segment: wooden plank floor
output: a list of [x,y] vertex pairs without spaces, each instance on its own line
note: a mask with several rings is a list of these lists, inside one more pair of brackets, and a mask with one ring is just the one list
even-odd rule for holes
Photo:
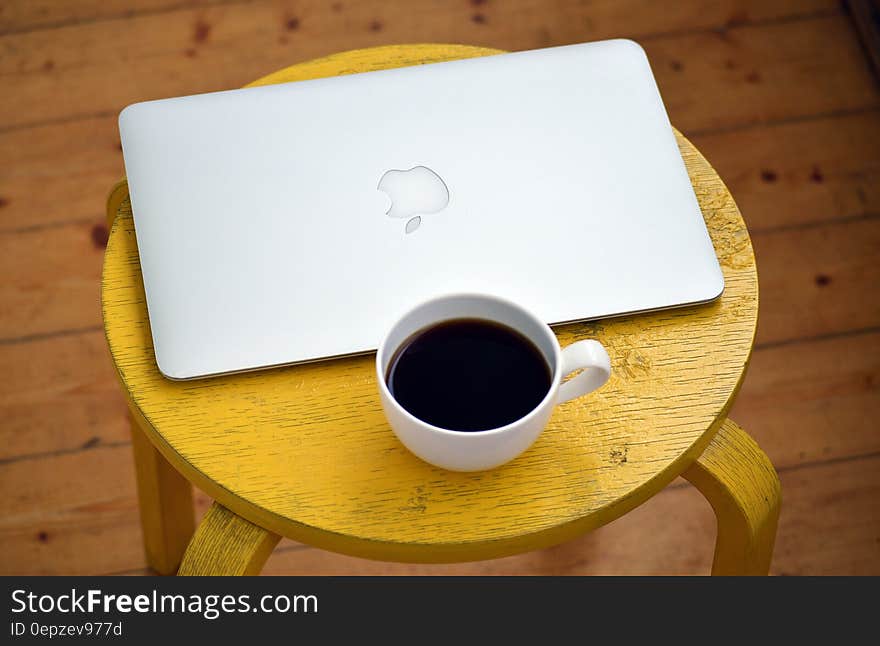
[[[648,52],[672,120],[703,151],[729,185],[751,229],[761,277],[761,318],[752,366],[732,416],[756,438],[779,469],[785,499],[772,571],[777,574],[880,574],[880,290],[880,90],[849,15],[838,0],[684,0],[673,3],[634,0],[396,1],[92,0],[12,0],[0,4],[0,234],[0,541],[0,573],[145,574],[125,411],[101,333],[99,278],[106,235],[102,210],[105,193],[123,171],[115,118],[121,107],[137,100],[232,88],[288,64],[341,50],[399,42],[458,42],[518,50],[619,36],[636,38]],[[266,573],[667,574],[708,572],[715,530],[710,507],[689,484],[679,481],[631,514],[581,539],[547,550],[490,562],[439,566],[385,564],[343,557],[284,540],[269,561]],[[198,495],[200,514],[210,502]]]

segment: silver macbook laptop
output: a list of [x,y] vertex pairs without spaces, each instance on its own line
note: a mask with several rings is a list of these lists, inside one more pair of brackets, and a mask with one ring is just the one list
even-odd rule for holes
[[140,103],[125,108],[119,122],[157,364],[167,378],[186,379],[350,355],[375,349],[388,327],[405,310],[430,296],[452,292],[490,292],[519,302],[554,324],[706,302],[720,295],[724,280],[645,54],[630,40],[613,40],[414,67]]

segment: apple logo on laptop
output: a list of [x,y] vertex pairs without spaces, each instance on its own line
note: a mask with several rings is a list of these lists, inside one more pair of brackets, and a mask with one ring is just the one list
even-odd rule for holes
[[377,189],[386,193],[392,201],[386,215],[396,218],[408,218],[405,228],[407,235],[415,230],[421,225],[421,216],[437,213],[445,208],[449,201],[449,192],[445,183],[435,172],[424,166],[416,166],[407,170],[387,170],[380,179]]

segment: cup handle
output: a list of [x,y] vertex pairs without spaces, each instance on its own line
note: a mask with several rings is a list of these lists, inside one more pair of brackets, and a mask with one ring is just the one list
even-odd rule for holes
[[611,372],[610,358],[602,344],[595,340],[582,340],[571,344],[562,349],[562,373],[564,377],[578,370],[582,370],[581,374],[561,384],[558,391],[556,403],[560,404],[594,391],[606,383],[610,376]]

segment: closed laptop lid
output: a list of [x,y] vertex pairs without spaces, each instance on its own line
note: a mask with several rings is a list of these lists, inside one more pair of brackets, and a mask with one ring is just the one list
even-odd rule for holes
[[631,41],[615,40],[141,103],[125,108],[119,122],[155,352],[160,371],[170,378],[185,379],[372,351],[398,315],[428,297],[449,292],[488,292],[519,302],[552,324],[705,302],[720,295],[724,280],[645,54]]

